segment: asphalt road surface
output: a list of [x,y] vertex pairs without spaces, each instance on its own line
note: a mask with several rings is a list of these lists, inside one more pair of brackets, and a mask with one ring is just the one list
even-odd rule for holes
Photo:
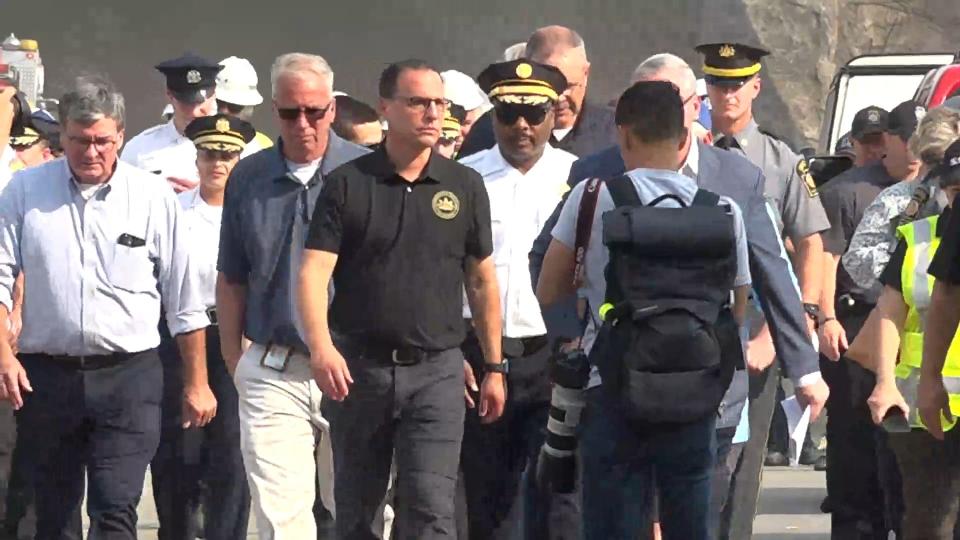
[[[820,513],[819,506],[825,494],[824,474],[805,467],[795,468],[767,468],[764,473],[763,488],[754,529],[754,540],[829,540],[829,515]],[[153,504],[148,475],[147,482],[139,510],[141,531],[139,538],[143,540],[156,540],[157,518]],[[251,522],[249,538],[256,539],[255,523]]]

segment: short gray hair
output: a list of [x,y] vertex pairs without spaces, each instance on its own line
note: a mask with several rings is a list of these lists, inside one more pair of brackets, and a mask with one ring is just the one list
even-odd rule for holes
[[929,168],[939,165],[942,161],[946,150],[960,135],[960,111],[946,107],[937,107],[929,111],[919,123],[915,132],[908,141],[909,147],[913,154]]
[[633,83],[644,80],[649,80],[668,70],[675,70],[681,72],[685,84],[689,85],[689,89],[696,89],[696,76],[693,70],[688,63],[678,56],[668,53],[661,53],[649,57],[638,65],[633,74],[630,82]]
[[286,75],[296,75],[301,76],[308,73],[323,79],[331,92],[333,91],[334,73],[326,60],[318,55],[303,53],[287,53],[277,57],[271,68],[271,81],[272,95],[276,97],[277,84],[279,79]]
[[526,42],[524,57],[536,61],[543,61],[557,52],[568,50],[580,50],[586,59],[586,49],[584,39],[574,30],[566,27],[554,25],[541,28],[535,31]]
[[65,126],[68,121],[72,121],[88,125],[105,118],[114,120],[119,129],[123,129],[125,121],[125,105],[123,96],[107,79],[96,76],[82,76],[75,80],[74,88],[62,96],[58,109],[61,124]]

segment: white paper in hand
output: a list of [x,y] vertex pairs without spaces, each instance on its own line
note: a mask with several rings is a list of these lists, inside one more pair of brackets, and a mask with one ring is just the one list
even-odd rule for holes
[[786,418],[791,442],[790,457],[790,462],[791,466],[797,466],[799,461],[799,455],[808,429],[810,417],[810,410],[809,406],[802,410],[795,396],[791,396],[781,402]]

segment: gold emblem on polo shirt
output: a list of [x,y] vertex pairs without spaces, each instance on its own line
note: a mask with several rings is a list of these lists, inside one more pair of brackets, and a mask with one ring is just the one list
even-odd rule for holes
[[526,79],[530,77],[533,73],[533,69],[531,65],[527,63],[518,64],[515,71],[517,76],[522,79]]
[[442,219],[450,220],[458,216],[460,204],[459,200],[455,194],[449,191],[439,191],[433,196],[432,203],[432,208],[436,216]]
[[735,49],[732,45],[728,44],[723,44],[719,49],[718,53],[720,57],[724,58],[728,58],[733,57],[736,53]]
[[198,84],[201,80],[201,75],[199,71],[194,69],[195,70],[189,70],[186,75],[186,79],[187,83],[192,84]]
[[813,198],[818,196],[818,192],[816,183],[809,171],[809,165],[805,159],[801,159],[796,166],[796,171],[798,175],[803,181],[809,197]]
[[216,121],[215,128],[219,133],[226,133],[230,131],[230,121],[226,118],[221,118]]

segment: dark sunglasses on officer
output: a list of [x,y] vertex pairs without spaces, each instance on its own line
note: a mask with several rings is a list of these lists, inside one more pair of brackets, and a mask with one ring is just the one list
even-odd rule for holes
[[520,104],[494,103],[494,110],[498,121],[505,125],[514,125],[522,117],[529,125],[533,126],[541,124],[545,119],[547,114],[552,108],[552,103],[546,103],[538,105]]

